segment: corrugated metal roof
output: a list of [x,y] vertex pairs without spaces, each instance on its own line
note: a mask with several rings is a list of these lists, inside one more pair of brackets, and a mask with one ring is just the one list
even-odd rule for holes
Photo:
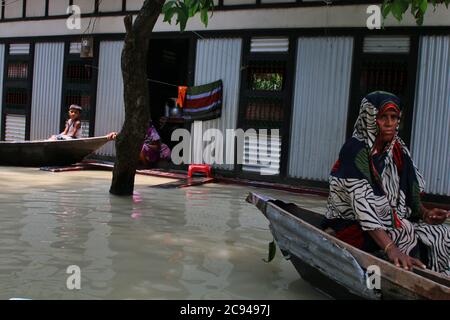
[[327,37],[319,38],[298,38],[296,76],[294,90],[294,103],[292,116],[290,148],[288,174],[292,177],[313,180],[327,181],[332,165],[337,158],[340,149],[345,140],[346,123],[348,110],[352,63],[353,45],[353,38],[347,37]]
[[420,39],[420,50],[413,121],[411,150],[413,159],[424,176],[426,183],[426,193],[450,196],[450,36],[425,36]]

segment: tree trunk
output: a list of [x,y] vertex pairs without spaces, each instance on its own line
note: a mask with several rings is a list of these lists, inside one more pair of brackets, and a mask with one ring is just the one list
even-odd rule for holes
[[150,117],[149,97],[147,77],[147,65],[149,41],[150,36],[164,4],[165,0],[146,0],[133,25],[131,15],[125,17],[124,21],[126,32],[121,60],[122,73],[124,86],[124,95],[125,117],[124,123],[122,129],[116,139],[116,159],[113,171],[113,177],[110,189],[110,193],[117,195],[133,195],[135,175],[141,148],[144,140],[147,127],[149,123]]

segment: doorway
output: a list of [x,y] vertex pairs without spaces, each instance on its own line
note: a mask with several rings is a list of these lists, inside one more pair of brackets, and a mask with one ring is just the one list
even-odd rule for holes
[[161,137],[161,140],[172,148],[171,141],[171,135],[173,130],[181,125],[164,124],[161,126],[160,121],[161,117],[165,116],[165,107],[169,99],[178,97],[178,86],[185,86],[190,84],[192,71],[190,64],[191,42],[189,38],[177,38],[175,39],[154,39],[150,40],[148,71],[148,79],[151,117],[154,125]]

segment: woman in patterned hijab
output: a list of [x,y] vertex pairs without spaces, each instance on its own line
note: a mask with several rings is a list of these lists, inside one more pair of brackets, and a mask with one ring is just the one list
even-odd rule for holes
[[[339,158],[333,167],[330,177],[330,193],[328,201],[326,217],[326,228],[342,240],[367,251],[383,250],[388,259],[400,267],[410,269],[414,266],[423,268],[427,267],[432,270],[450,275],[450,229],[444,223],[448,215],[447,211],[440,209],[427,209],[421,204],[420,197],[424,189],[424,181],[413,162],[407,147],[398,135],[398,128],[401,117],[401,106],[399,98],[390,93],[379,91],[368,94],[362,101],[359,114],[352,137],[345,143],[340,152]],[[419,256],[420,260],[412,257]]]

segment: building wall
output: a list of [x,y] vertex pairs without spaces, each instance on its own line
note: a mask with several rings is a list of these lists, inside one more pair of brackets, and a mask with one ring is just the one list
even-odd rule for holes
[[95,8],[95,0],[74,0],[73,3],[73,5],[77,5],[80,7],[81,11],[82,14],[93,13]]
[[121,11],[122,9],[122,0],[107,0],[109,1],[104,1],[100,2],[99,7],[99,11],[102,12],[114,12]]
[[[202,158],[203,146],[207,143],[202,143],[201,136],[194,133],[201,131],[205,132],[209,129],[219,129],[224,136],[224,143],[223,148],[219,148],[220,144],[215,144],[217,150],[222,151],[217,156],[223,159],[231,151],[226,149],[226,129],[235,129],[237,125],[237,119],[239,102],[240,74],[242,43],[242,39],[226,39],[206,39],[197,41],[197,49],[195,71],[195,85],[199,85],[209,83],[221,79],[224,87],[223,98],[222,115],[220,118],[202,122],[199,130],[192,127],[194,148],[192,151],[192,163],[202,163]],[[232,165],[216,165],[223,169],[233,169]],[[211,159],[207,158],[209,163]]]
[[26,13],[26,17],[37,17],[41,16],[41,17],[45,15],[45,4],[46,0],[34,0],[30,1],[27,1],[26,10],[25,15]]
[[3,85],[4,67],[5,49],[5,45],[1,44],[0,45],[0,132],[2,132],[2,128],[3,124],[2,114],[3,92]]
[[[208,24],[207,28],[202,24],[198,16],[189,20],[186,30],[234,30],[257,29],[306,28],[323,28],[352,27],[365,28],[368,15],[366,11],[368,5],[348,5],[344,6],[337,6],[327,10],[320,6],[310,7],[275,8],[215,11]],[[4,38],[28,36],[71,35],[83,33],[91,21],[93,17],[86,17],[81,20],[82,24],[81,30],[70,30],[66,28],[66,19],[55,19],[36,21],[1,22],[0,38]],[[97,17],[93,33],[125,33],[122,15]],[[435,11],[428,10],[423,26],[450,26],[450,10],[441,7]],[[401,23],[390,17],[385,21],[385,27],[400,27],[417,26],[414,18],[408,14]],[[179,25],[164,22],[161,14],[153,31],[158,32],[168,31],[179,32]],[[83,12],[92,12],[93,7],[90,3],[78,0]],[[7,13],[13,9],[8,7]]]
[[62,87],[64,60],[64,43],[36,43],[35,48],[31,110],[30,135],[30,140],[46,139],[53,134],[59,133],[61,109]]
[[62,15],[66,14],[70,1],[68,0],[49,0],[49,14],[50,16],[57,15]]
[[142,6],[144,2],[144,0],[127,0],[126,6],[126,10],[139,10]]
[[[112,131],[120,131],[124,120],[123,84],[121,70],[121,54],[123,45],[123,41],[104,41],[100,43],[99,69],[98,73],[97,96],[95,122],[95,136],[99,136],[104,135]],[[114,143],[108,143],[96,152],[96,154],[107,156],[115,156],[115,150]]]
[[290,177],[306,179],[327,181],[331,166],[337,158],[340,149],[345,140],[346,122],[349,97],[352,63],[353,41],[352,37],[318,37],[314,38],[298,38],[296,77],[294,91],[294,102],[291,129],[290,151],[288,173]]
[[7,1],[7,5],[5,7],[5,18],[17,18],[22,17],[23,13],[23,0],[19,0],[17,1]]
[[441,195],[450,195],[450,36],[425,36],[420,39],[420,50],[414,114],[411,150],[413,159],[424,176],[426,183],[426,192]]

